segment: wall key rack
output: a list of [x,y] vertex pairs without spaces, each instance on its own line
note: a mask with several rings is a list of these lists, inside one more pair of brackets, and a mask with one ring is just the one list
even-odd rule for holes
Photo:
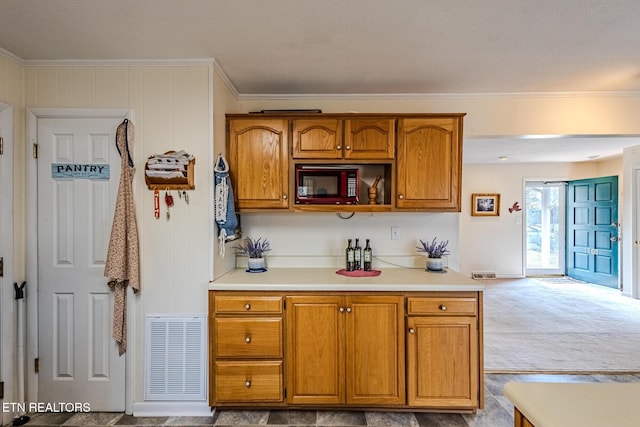
[[194,177],[195,157],[182,150],[180,151],[169,151],[163,154],[157,154],[149,157],[145,165],[145,182],[150,190],[195,190]]

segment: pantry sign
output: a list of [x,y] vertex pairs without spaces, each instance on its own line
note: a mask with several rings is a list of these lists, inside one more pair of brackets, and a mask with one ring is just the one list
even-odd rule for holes
[[110,176],[109,164],[93,164],[71,163],[52,163],[52,179],[81,179],[104,180],[108,180]]

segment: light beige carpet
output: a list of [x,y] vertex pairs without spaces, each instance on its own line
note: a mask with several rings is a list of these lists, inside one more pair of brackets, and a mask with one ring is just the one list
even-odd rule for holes
[[485,281],[486,289],[484,296],[484,310],[485,372],[640,372],[640,301],[624,296],[617,290],[563,278],[525,279]]

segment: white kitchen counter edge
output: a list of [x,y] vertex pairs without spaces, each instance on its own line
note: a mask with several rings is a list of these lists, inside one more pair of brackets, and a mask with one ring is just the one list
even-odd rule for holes
[[637,400],[640,393],[640,383],[535,383],[507,382],[504,387],[504,394],[525,417],[536,427],[601,427],[605,426],[628,427],[636,427],[640,425],[640,413],[637,409]]
[[248,273],[241,267],[226,274],[209,284],[209,290],[286,291],[347,291],[351,292],[366,291],[398,292],[470,291],[484,291],[484,285],[452,270],[442,273],[432,273],[417,269],[392,268],[383,270],[381,276],[371,277],[349,277],[336,274],[336,268],[280,268],[270,269],[265,273]]

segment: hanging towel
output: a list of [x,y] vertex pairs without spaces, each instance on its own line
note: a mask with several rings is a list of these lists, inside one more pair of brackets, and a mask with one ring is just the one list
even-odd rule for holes
[[132,290],[136,293],[140,290],[139,271],[139,244],[134,202],[132,181],[135,169],[130,152],[134,138],[134,126],[126,118],[119,126],[116,133],[116,146],[121,157],[121,173],[110,239],[105,267],[104,276],[110,279],[108,284],[114,290],[113,338],[119,344],[119,351],[121,355],[126,351],[126,302],[127,286],[131,286]]
[[215,219],[219,229],[219,253],[223,258],[225,254],[225,242],[236,239],[238,236],[236,235],[238,223],[235,210],[234,201],[234,196],[229,175],[229,165],[225,158],[220,153],[215,162],[214,168],[215,182],[215,194],[214,198],[215,204]]

